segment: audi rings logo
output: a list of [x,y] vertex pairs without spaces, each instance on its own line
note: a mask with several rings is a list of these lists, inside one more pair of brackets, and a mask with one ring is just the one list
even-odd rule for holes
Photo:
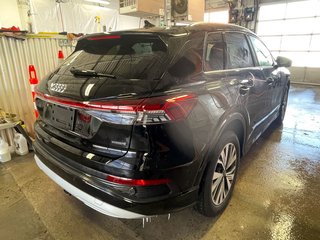
[[66,90],[67,86],[66,84],[55,83],[51,83],[50,86],[50,90],[53,91],[60,93],[62,93]]

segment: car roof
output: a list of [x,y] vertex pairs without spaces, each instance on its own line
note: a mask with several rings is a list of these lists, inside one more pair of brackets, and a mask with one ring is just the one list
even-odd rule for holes
[[[195,23],[190,25],[184,26],[175,26],[167,27],[159,28],[161,27],[143,28],[129,30],[125,30],[117,31],[110,32],[110,34],[120,34],[118,35],[127,34],[155,34],[171,36],[179,35],[184,34],[190,34],[199,32],[230,31],[239,31],[253,34],[251,31],[246,28],[236,25],[232,24],[212,23]],[[96,36],[102,36],[106,34],[104,33],[97,33],[93,34],[89,34],[82,38],[84,38]]]

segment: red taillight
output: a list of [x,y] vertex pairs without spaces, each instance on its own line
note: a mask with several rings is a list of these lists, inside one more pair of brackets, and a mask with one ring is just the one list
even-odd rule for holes
[[138,107],[142,100],[140,99],[136,100],[117,100],[108,102],[102,101],[96,102],[98,101],[90,102],[86,102],[86,106],[91,109],[103,111],[109,111],[121,113],[136,113]]
[[[58,97],[51,96],[37,92],[37,97],[41,98],[50,102],[57,103],[71,107],[90,111],[90,114],[99,118],[104,121],[114,121],[115,124],[132,124],[134,121],[138,124],[155,124],[164,122],[181,120],[186,118],[197,103],[197,96],[193,94],[188,94],[172,96],[167,96],[153,97],[144,99],[128,100],[95,101],[81,102]],[[119,118],[115,118],[114,114],[122,114],[121,122],[118,122]],[[109,113],[113,114],[112,118],[110,118]]]
[[131,179],[118,177],[110,175],[108,175],[106,179],[107,181],[112,182],[118,184],[130,186],[145,186],[160,185],[169,183],[171,181],[168,179],[151,179],[147,180],[143,179]]
[[122,37],[119,35],[102,35],[104,36],[99,36],[86,38],[89,40],[97,40],[112,39],[119,39]]
[[180,120],[186,118],[196,104],[197,100],[196,96],[192,94],[186,95],[181,95],[173,97],[164,96],[152,98],[148,98],[140,105],[142,105],[139,110],[145,111],[146,113],[151,115],[153,114],[161,120],[167,118],[170,120]]

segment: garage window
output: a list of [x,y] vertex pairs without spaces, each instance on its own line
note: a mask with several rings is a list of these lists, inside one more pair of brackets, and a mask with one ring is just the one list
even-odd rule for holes
[[221,10],[217,11],[217,10],[210,12],[206,12],[204,15],[204,22],[221,23],[228,23],[229,19],[229,13],[228,9],[223,9],[225,10]]
[[250,36],[251,41],[255,52],[257,57],[258,62],[260,66],[272,66],[273,64],[273,60],[272,56],[269,51],[266,47],[260,40],[255,37]]
[[320,49],[319,45],[320,35],[320,1],[314,0],[308,0],[306,1],[295,1],[261,5],[259,11],[257,33],[266,44],[271,51],[274,57],[281,55],[290,58],[293,62],[293,66],[306,67],[320,67]]

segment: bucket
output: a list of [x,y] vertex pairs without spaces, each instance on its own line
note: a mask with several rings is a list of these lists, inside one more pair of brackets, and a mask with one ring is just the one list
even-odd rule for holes
[[25,155],[29,152],[28,150],[28,146],[26,138],[21,134],[19,133],[15,133],[14,137],[15,151],[18,155]]
[[0,139],[0,162],[6,162],[11,160],[11,157],[9,147],[7,143],[1,138]]

